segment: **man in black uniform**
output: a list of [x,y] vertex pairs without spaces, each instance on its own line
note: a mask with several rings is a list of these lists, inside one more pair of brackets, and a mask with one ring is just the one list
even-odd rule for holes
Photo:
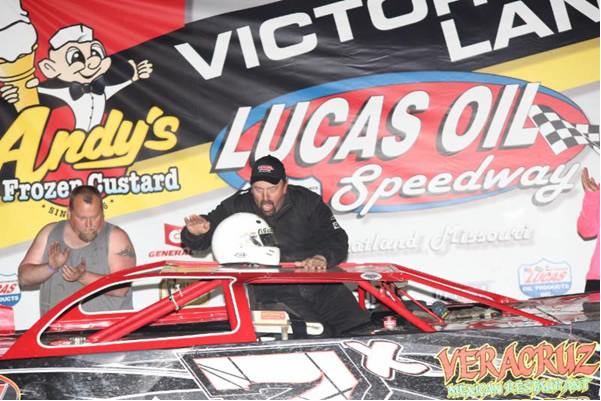
[[[334,266],[345,260],[348,252],[348,235],[339,225],[328,206],[323,202],[320,196],[303,187],[288,184],[283,164],[274,156],[265,156],[254,163],[251,175],[251,189],[239,192],[221,202],[217,207],[207,215],[193,215],[185,218],[186,227],[182,231],[181,239],[184,245],[194,250],[204,250],[209,248],[214,230],[222,220],[238,212],[247,212],[259,215],[271,226],[277,239],[282,262],[295,262],[297,267],[324,269],[328,266]],[[323,325],[327,335],[336,335],[345,330],[369,321],[369,314],[361,309],[350,291],[343,284],[319,284],[291,285],[282,284],[278,285],[256,285],[255,290],[257,301],[265,303],[281,302],[285,304],[306,321],[318,321]]]

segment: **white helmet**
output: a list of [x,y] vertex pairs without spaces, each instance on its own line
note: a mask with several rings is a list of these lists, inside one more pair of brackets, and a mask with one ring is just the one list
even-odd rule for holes
[[250,263],[268,265],[278,265],[280,261],[280,252],[272,229],[263,218],[251,213],[242,213],[234,214],[226,218],[218,225],[213,234],[212,243],[212,251],[215,258],[220,264],[237,263]]

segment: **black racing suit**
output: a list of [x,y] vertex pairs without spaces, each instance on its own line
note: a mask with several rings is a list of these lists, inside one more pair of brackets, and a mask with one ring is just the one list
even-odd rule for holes
[[[194,236],[185,227],[181,235],[183,244],[193,250],[207,250],[210,246],[213,233],[220,222],[234,213],[243,212],[253,213],[264,218],[274,231],[280,250],[281,262],[301,261],[318,254],[325,256],[328,266],[334,266],[345,260],[348,252],[348,235],[338,224],[330,209],[317,194],[303,187],[292,185],[288,185],[282,207],[273,216],[265,216],[256,204],[250,191],[241,191],[226,199],[207,215],[202,216],[211,221],[210,229],[206,234]],[[361,309],[350,291],[343,284],[320,284],[292,285],[281,284],[277,285],[255,285],[256,300],[262,303],[280,302],[285,304],[304,320],[321,322],[328,335],[336,335],[345,330],[368,321],[370,316]]]

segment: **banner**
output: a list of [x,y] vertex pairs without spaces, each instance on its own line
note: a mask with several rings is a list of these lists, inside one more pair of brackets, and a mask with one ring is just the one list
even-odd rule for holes
[[70,188],[84,184],[96,185],[103,194],[106,218],[130,234],[140,264],[165,259],[196,258],[181,247],[179,236],[185,215],[208,212],[226,197],[247,186],[252,162],[269,152],[283,160],[291,183],[307,186],[322,195],[350,237],[348,262],[392,262],[516,298],[582,292],[595,243],[578,237],[576,223],[584,192],[579,177],[584,166],[599,181],[599,7],[593,0],[535,0],[482,2],[442,0],[242,1],[214,2],[188,0],[56,1],[11,0],[4,3],[0,23],[0,81],[3,89],[0,104],[0,218],[6,227],[0,235],[0,262],[7,292],[3,304],[28,311],[17,323],[24,326],[37,319],[37,291],[15,287],[18,266],[37,232],[46,224],[65,218]]

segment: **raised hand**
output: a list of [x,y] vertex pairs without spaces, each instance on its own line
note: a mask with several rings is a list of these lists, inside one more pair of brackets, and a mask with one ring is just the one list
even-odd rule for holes
[[210,221],[201,216],[197,215],[193,215],[184,218],[185,223],[188,230],[191,234],[196,235],[206,234],[210,229]]
[[48,252],[49,257],[48,262],[49,265],[52,269],[57,270],[66,263],[70,252],[70,248],[66,247],[65,249],[61,251],[60,241],[56,241],[50,245]]
[[599,189],[598,183],[595,182],[594,178],[590,177],[588,172],[588,168],[585,167],[582,172],[581,179],[583,186],[585,191],[598,191]]

